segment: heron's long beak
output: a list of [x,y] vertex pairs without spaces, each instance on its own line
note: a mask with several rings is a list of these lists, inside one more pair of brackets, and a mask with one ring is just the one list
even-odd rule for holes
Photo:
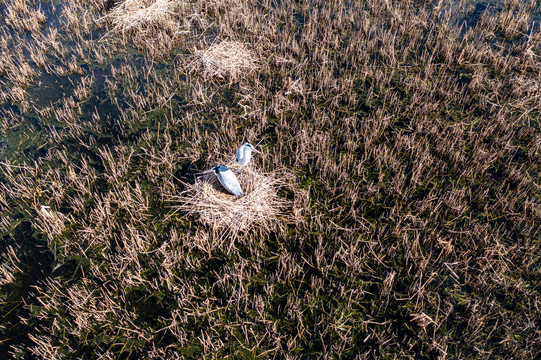
[[251,150],[256,153],[262,153],[254,147],[253,146]]
[[203,171],[200,173],[201,175],[204,174],[212,173],[214,171],[211,169],[209,170]]

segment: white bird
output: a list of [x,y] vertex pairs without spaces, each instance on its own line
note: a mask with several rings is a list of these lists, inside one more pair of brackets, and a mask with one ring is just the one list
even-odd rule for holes
[[244,166],[248,164],[249,163],[251,159],[252,153],[253,152],[259,153],[259,151],[255,149],[255,147],[249,143],[245,143],[237,150],[236,157],[236,162],[240,165]]
[[54,214],[49,211],[51,208],[52,207],[48,206],[41,205],[41,211],[46,217],[50,219],[54,219]]
[[235,174],[227,167],[223,165],[218,166],[214,166],[211,170],[205,171],[205,173],[214,172],[220,183],[227,191],[237,196],[241,196],[243,193],[238,180]]

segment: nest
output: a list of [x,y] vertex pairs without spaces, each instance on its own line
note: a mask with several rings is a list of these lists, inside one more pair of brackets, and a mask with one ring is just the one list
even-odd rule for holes
[[202,70],[205,76],[224,78],[228,77],[236,79],[239,75],[248,73],[256,69],[258,60],[255,52],[251,50],[243,43],[231,41],[223,41],[208,48],[209,49],[197,51],[196,56]]
[[284,228],[283,224],[284,216],[283,211],[287,205],[286,201],[278,196],[277,191],[285,186],[286,182],[283,177],[279,177],[272,174],[264,174],[249,166],[242,167],[235,163],[227,165],[236,175],[242,188],[244,195],[237,197],[228,193],[221,185],[213,173],[198,177],[194,184],[187,184],[185,190],[175,199],[180,202],[179,209],[190,215],[195,216],[198,221],[223,235],[228,233],[234,237],[240,232],[245,232],[254,228],[262,232],[276,231]]
[[119,30],[123,33],[127,33],[133,31],[166,28],[170,26],[176,19],[176,12],[180,6],[181,2],[173,0],[125,0],[111,10],[107,16],[114,25],[115,30]]
[[111,33],[121,34],[123,37],[132,39],[135,45],[139,48],[148,50],[152,53],[165,53],[174,47],[179,34],[187,32],[189,27],[186,23],[183,14],[186,14],[186,2],[177,0],[125,0],[118,5],[114,7],[111,11],[104,19],[110,22],[113,27]]

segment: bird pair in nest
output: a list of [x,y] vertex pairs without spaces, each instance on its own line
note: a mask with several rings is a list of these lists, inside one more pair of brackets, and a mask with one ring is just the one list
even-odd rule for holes
[[[236,196],[241,196],[243,193],[239,182],[236,176],[229,168],[224,165],[220,165],[213,168],[204,172],[207,173],[213,172],[216,176],[220,183],[227,191]],[[236,156],[236,161],[239,165],[244,166],[248,165],[250,161],[252,156],[252,152],[259,152],[254,146],[248,143],[244,143],[237,151]]]

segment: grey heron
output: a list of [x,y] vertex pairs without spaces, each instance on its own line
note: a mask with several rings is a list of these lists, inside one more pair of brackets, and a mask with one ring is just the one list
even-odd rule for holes
[[237,150],[236,157],[236,162],[240,165],[244,166],[248,164],[249,163],[251,159],[252,153],[253,152],[259,153],[259,151],[255,149],[255,147],[249,143],[245,143]]
[[235,174],[227,167],[223,165],[219,165],[214,167],[210,170],[204,172],[207,173],[214,172],[221,185],[229,192],[236,196],[241,196],[243,193],[238,180]]

